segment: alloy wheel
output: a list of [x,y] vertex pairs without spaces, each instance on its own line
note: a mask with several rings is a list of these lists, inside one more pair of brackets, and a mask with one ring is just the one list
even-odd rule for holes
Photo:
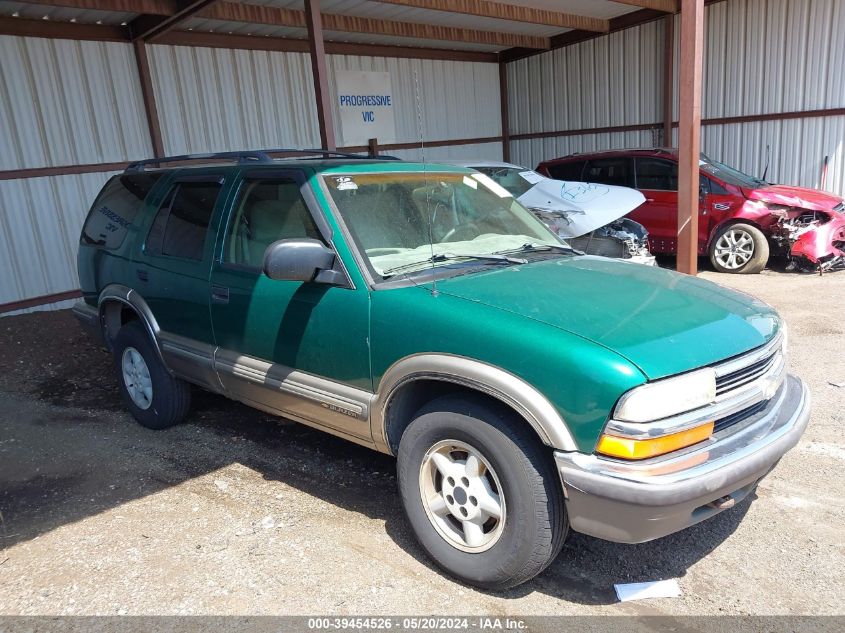
[[728,229],[717,241],[714,251],[715,258],[721,266],[729,270],[737,270],[743,267],[750,261],[754,254],[754,241],[753,236],[741,229]]
[[149,369],[142,355],[133,347],[127,347],[122,354],[121,365],[123,378],[128,394],[135,405],[144,411],[152,405],[153,391]]
[[466,443],[455,440],[445,440],[437,443],[428,450],[422,460],[420,468],[419,487],[426,514],[435,529],[449,544],[462,551],[476,553],[490,549],[501,538],[506,518],[505,501],[499,479],[487,459],[475,448]]

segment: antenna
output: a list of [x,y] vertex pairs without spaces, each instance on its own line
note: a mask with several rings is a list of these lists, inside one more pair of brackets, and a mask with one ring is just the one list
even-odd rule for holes
[[433,224],[433,220],[430,201],[431,191],[428,180],[424,140],[422,116],[422,107],[421,103],[418,70],[414,69],[415,92],[418,120],[418,131],[420,140],[421,156],[423,166],[424,180],[424,184],[426,191],[426,212],[428,216],[429,240],[431,256],[430,260],[432,273],[432,295],[436,297],[438,294],[434,269]]
[[766,162],[763,174],[761,178],[761,180],[766,181],[767,174],[769,166],[770,158],[770,145],[766,144]]

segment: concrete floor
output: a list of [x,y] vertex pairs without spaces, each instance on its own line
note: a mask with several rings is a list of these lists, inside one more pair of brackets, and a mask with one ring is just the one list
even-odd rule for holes
[[[198,394],[191,421],[164,432],[147,431],[133,422],[120,403],[109,356],[89,343],[66,311],[0,319],[0,614],[488,614],[501,615],[594,614],[843,614],[845,551],[845,390],[828,382],[845,383],[844,272],[822,277],[768,272],[750,277],[703,274],[705,278],[746,291],[776,306],[789,322],[792,369],[810,383],[815,409],[805,438],[758,488],[757,499],[671,537],[640,546],[623,546],[572,534],[557,561],[539,577],[515,590],[493,595],[458,585],[434,569],[412,538],[397,498],[393,460],[295,424],[281,421],[212,395]],[[617,604],[612,583],[678,577],[683,597]]]

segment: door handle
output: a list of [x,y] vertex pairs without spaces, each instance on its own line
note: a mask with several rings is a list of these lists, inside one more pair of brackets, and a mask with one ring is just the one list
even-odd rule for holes
[[222,304],[229,304],[229,288],[217,285],[211,285],[211,296],[212,302]]
[[146,270],[140,269],[136,269],[136,274],[138,279],[143,282],[147,282],[148,280],[148,273]]
[[645,202],[650,203],[652,203],[656,201],[652,198],[647,198],[646,197]]

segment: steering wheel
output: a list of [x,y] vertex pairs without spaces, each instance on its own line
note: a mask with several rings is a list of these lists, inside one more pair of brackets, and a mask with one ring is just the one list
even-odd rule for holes
[[475,222],[470,222],[456,225],[447,232],[442,239],[442,241],[460,241],[470,239],[477,237],[478,227]]

